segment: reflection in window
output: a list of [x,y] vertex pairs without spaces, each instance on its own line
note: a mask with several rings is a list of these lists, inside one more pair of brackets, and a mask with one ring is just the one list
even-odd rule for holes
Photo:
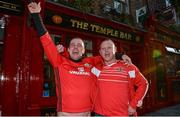
[[55,83],[54,74],[53,67],[52,66],[46,58],[48,57],[45,57],[44,62],[44,76],[43,91],[43,97],[55,96]]
[[167,63],[166,61],[167,68],[166,71],[168,76],[175,76],[175,62],[174,58],[171,54],[169,54],[167,55],[166,56]]
[[116,12],[121,14],[122,13],[129,14],[129,5],[128,0],[114,0],[114,8],[116,11]]
[[4,37],[4,28],[0,27],[0,41],[2,41]]
[[[6,24],[5,26],[6,21],[5,23],[5,17],[0,17],[0,95],[2,98],[2,94],[3,95],[1,91],[1,85],[2,87],[1,82],[1,81],[5,80],[5,79],[2,74],[2,70],[3,58],[3,50],[4,40],[5,28]],[[2,102],[0,99],[0,110],[1,108]],[[1,115],[1,110],[0,112],[0,117]]]
[[[45,54],[44,57],[44,79],[43,88],[43,92],[42,96],[45,97],[54,96],[56,95],[55,88],[55,78],[54,71],[52,66],[48,60]],[[56,45],[59,44],[60,40],[61,40],[61,36],[59,35],[51,34],[51,36],[53,40]]]
[[164,69],[165,71],[164,66],[164,64],[162,62],[158,62],[157,65],[156,69],[157,83],[157,93],[158,91],[157,95],[159,100],[165,99],[167,97],[166,90],[167,92],[166,85],[165,74]]
[[0,75],[2,71],[2,66],[3,52],[4,38],[5,30],[6,22],[5,18],[7,17],[4,16],[0,18]]
[[85,49],[86,49],[85,57],[92,57],[93,55],[93,45],[92,40],[84,40]]
[[52,34],[51,33],[51,38],[52,38],[56,46],[57,45],[60,43],[61,37],[60,35]]
[[92,46],[92,40],[84,40],[85,49],[88,50],[92,50],[93,49]]
[[4,35],[5,23],[5,17],[1,17],[3,18],[0,18],[0,41],[3,41]]
[[93,53],[85,53],[85,56],[88,57],[92,57],[93,55]]
[[165,66],[163,60],[163,58],[161,50],[156,49],[154,50],[153,51],[153,56],[152,56],[154,59],[156,67],[156,77],[157,85],[156,94],[156,98],[160,101],[166,99],[167,99],[167,84],[165,74]]
[[180,76],[180,55],[176,55],[176,76]]
[[171,5],[171,1],[169,0],[165,0],[166,6],[166,7],[170,7]]
[[2,63],[3,51],[3,44],[0,44],[0,74],[2,70]]
[[167,52],[166,57],[166,65],[167,67],[166,72],[168,76],[180,76],[180,53],[179,49],[174,48],[170,47],[166,47]]
[[166,46],[166,50],[171,53],[173,53],[180,54],[180,51],[179,50],[175,48],[169,47]]
[[[4,42],[3,41],[4,29],[2,30],[0,30],[0,73],[2,70],[2,62],[3,52],[3,48]],[[0,29],[2,29],[1,27]],[[1,39],[1,37],[2,37],[2,38]]]

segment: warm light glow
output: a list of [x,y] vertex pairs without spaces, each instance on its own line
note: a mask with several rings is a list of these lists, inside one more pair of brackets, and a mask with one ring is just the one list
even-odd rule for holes
[[161,56],[161,54],[162,54],[160,50],[154,49],[153,52],[153,58],[157,58]]
[[52,19],[55,24],[59,24],[62,23],[62,17],[58,15],[54,15],[52,18]]

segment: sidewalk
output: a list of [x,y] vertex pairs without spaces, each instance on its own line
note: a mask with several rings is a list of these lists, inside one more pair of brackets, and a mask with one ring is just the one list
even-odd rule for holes
[[145,114],[145,116],[180,116],[180,104],[172,106],[164,108],[163,108],[159,110]]

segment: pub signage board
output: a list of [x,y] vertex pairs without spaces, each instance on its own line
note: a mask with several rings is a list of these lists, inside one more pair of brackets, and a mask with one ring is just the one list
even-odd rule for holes
[[23,0],[0,0],[0,12],[2,13],[16,15],[21,15],[23,13],[24,9],[24,5],[22,1]]
[[58,27],[65,28],[73,30],[85,32],[92,33],[96,35],[101,35],[112,38],[115,38],[119,40],[129,41],[137,43],[143,43],[144,41],[144,40],[143,36],[139,35],[134,32],[130,32],[123,30],[121,30],[117,28],[111,27],[113,26],[106,25],[92,21],[89,19],[85,18],[85,19],[78,17],[73,16],[61,13],[57,13],[53,11],[46,9],[44,20],[45,24],[54,26]]

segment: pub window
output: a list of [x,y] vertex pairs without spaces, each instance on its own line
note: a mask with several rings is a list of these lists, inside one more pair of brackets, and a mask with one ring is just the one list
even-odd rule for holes
[[123,14],[121,13],[129,14],[129,1],[127,0],[114,0],[113,5],[114,3],[114,8],[116,11],[118,13]]
[[2,16],[4,17],[0,17],[0,75],[2,71],[2,63],[3,51],[4,39],[5,31],[6,17],[7,16]]
[[168,76],[175,76],[175,59],[173,54],[172,53],[168,53],[167,52],[166,57],[167,62],[166,63],[167,67],[166,72]]
[[[5,80],[4,76],[2,75],[2,71],[3,57],[3,52],[4,40],[5,30],[5,26],[6,22],[5,21],[5,17],[3,16],[4,17],[0,17],[0,88],[1,90],[1,81]],[[1,115],[1,111],[2,107],[1,109],[2,103],[1,99],[0,101],[0,117]],[[3,95],[1,91],[0,89],[0,95],[1,97]]]
[[156,82],[157,82],[156,86],[157,84],[156,88],[157,86],[156,93],[156,98],[160,101],[166,99],[167,99],[167,83],[165,77],[165,68],[164,59],[162,53],[162,51],[158,49],[154,49],[153,52],[152,58],[153,56],[155,64]]
[[93,51],[92,50],[92,40],[84,40],[85,48],[87,50]]
[[90,57],[93,56],[93,49],[92,40],[84,40],[84,43],[86,51],[85,55],[86,57]]
[[171,5],[171,0],[165,0],[166,7],[170,7]]
[[0,20],[0,43],[3,43],[4,36],[5,22],[5,17],[1,17]]
[[178,49],[171,47],[166,47],[166,52],[167,50],[166,57],[166,65],[167,67],[166,72],[168,76],[180,76],[180,53],[179,49]]
[[[43,97],[47,97],[54,96],[56,95],[55,88],[55,78],[54,71],[52,66],[48,60],[45,54],[44,55],[44,76],[43,91]],[[59,44],[60,40],[61,40],[61,36],[59,35],[57,35],[51,34],[51,36],[53,40],[56,45]]]
[[176,55],[176,76],[180,76],[180,55]]

